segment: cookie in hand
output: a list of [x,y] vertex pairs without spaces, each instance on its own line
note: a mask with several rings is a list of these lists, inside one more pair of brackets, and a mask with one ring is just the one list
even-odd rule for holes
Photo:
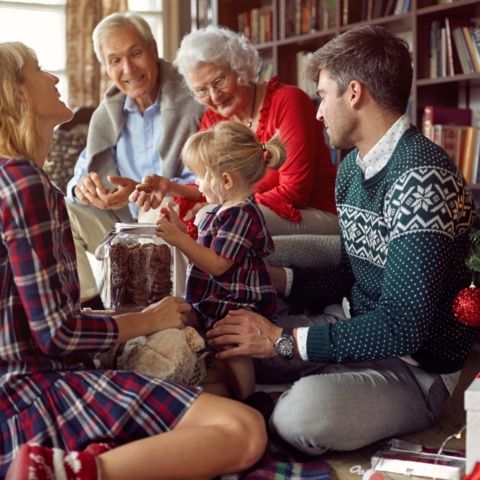
[[153,189],[153,187],[152,186],[148,184],[143,184],[141,183],[136,185],[136,190],[139,192],[144,192],[147,194],[148,194],[152,193]]

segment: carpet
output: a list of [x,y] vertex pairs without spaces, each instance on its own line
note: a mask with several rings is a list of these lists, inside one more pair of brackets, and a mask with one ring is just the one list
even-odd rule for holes
[[301,462],[282,452],[269,440],[265,453],[259,462],[246,471],[239,473],[221,475],[217,480],[308,480],[332,480],[328,469],[328,465],[323,460],[315,459],[305,462]]

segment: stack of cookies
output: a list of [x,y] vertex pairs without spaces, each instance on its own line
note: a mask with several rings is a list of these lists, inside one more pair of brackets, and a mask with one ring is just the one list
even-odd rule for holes
[[162,299],[171,294],[172,284],[170,277],[170,250],[167,245],[150,243],[127,245],[120,242],[111,246],[109,255],[110,265],[111,307],[117,307],[146,306]]

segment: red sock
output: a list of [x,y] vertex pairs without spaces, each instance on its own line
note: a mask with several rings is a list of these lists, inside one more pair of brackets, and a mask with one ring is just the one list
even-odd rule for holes
[[38,480],[98,480],[98,475],[97,466],[95,458],[91,453],[85,452],[68,452],[58,449],[53,449],[33,444],[26,444],[21,447],[20,451],[11,464],[6,476],[4,480],[27,480],[32,477]]

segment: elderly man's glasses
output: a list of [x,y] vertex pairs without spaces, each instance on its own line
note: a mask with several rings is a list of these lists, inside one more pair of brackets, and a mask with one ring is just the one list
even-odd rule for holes
[[194,89],[192,95],[193,95],[200,99],[205,98],[210,94],[210,90],[221,90],[226,88],[228,79],[232,72],[230,72],[227,76],[216,79],[210,86]]

